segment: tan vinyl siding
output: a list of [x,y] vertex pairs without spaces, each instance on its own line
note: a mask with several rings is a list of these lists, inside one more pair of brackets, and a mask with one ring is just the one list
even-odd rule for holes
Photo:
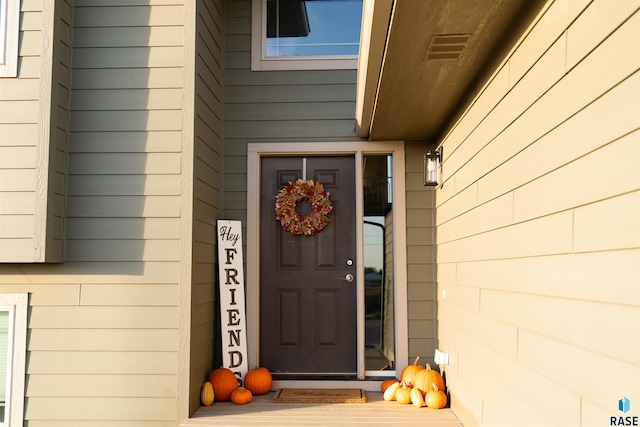
[[209,1],[199,0],[195,3],[197,8],[195,44],[196,53],[195,112],[193,241],[193,264],[191,298],[190,355],[189,390],[189,414],[193,413],[200,405],[200,387],[214,367],[216,338],[218,327],[214,323],[215,304],[219,303],[215,292],[216,223],[222,203],[223,139],[222,127],[223,115],[223,16],[224,0]]
[[[183,59],[184,8],[181,1],[128,1],[124,2],[75,0],[71,11],[68,2],[55,1],[59,17],[55,32],[68,35],[59,44],[70,43],[70,24],[74,28],[74,44],[62,49],[51,101],[60,105],[52,113],[52,144],[56,142],[55,185],[60,197],[66,197],[66,233],[66,259],[62,265],[0,264],[0,292],[30,292],[30,311],[25,418],[30,426],[176,426],[181,412],[186,418],[187,406],[180,410],[180,366],[189,366],[184,360],[189,349],[180,352],[182,339],[180,326],[190,322],[181,320],[181,288],[190,289],[191,256],[181,246],[192,243],[188,195],[191,177],[183,164],[183,115],[191,114],[183,101]],[[29,183],[27,179],[18,190],[9,193],[23,221],[29,221]],[[22,69],[29,76],[39,67],[24,59]],[[25,136],[14,147],[33,149]],[[73,50],[73,63],[66,63],[64,58]],[[70,88],[63,83],[70,72]],[[65,99],[70,99],[69,109],[64,108]],[[40,2],[25,2],[29,7]]]
[[70,6],[66,1],[22,2],[19,53],[18,78],[0,78],[0,207],[0,262],[59,262],[63,260],[65,179],[68,121],[68,98],[70,26]]
[[640,173],[640,55],[640,9],[637,1],[549,2],[514,43],[505,58],[496,57],[495,70],[441,140],[444,150],[444,186],[436,191],[439,347],[451,351],[451,364],[445,368],[454,411],[465,425],[604,425],[617,413],[618,399],[640,400],[639,328],[640,288]]

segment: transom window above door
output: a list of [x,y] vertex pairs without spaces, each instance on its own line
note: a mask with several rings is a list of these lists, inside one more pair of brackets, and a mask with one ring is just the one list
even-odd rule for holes
[[252,23],[252,70],[354,69],[357,67],[357,58],[359,50],[363,0],[253,0]]

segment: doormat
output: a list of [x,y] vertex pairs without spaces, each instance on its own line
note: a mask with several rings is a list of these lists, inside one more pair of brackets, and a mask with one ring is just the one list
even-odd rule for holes
[[313,388],[295,389],[286,388],[277,390],[274,395],[273,401],[281,403],[366,403],[367,399],[364,390],[360,389],[317,389]]

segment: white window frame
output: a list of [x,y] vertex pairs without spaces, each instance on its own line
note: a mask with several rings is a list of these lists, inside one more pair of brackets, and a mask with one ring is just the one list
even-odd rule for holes
[[266,52],[266,14],[267,0],[252,0],[252,42],[251,65],[252,71],[285,70],[304,70],[357,69],[358,59],[358,55],[348,56],[296,57],[267,57]]
[[24,400],[26,365],[27,312],[28,308],[28,294],[0,294],[0,311],[9,311],[9,316],[7,354],[7,361],[5,407],[5,414],[4,421],[0,423],[0,427],[22,426],[24,419]]
[[0,0],[0,77],[17,77],[19,27],[20,0]]

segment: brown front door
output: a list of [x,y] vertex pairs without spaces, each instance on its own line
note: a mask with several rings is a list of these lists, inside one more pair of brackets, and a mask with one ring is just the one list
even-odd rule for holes
[[[357,315],[355,206],[355,161],[353,156],[328,157],[266,157],[261,159],[260,238],[260,364],[270,369],[277,377],[291,377],[308,375],[327,376],[355,376],[357,355]],[[296,236],[283,229],[274,212],[276,196],[280,189],[299,178],[311,179],[322,184],[330,196],[333,209],[326,227],[312,236]],[[310,211],[309,202],[302,201],[297,203],[297,211],[305,217]],[[353,277],[352,281],[343,280],[349,275]]]

